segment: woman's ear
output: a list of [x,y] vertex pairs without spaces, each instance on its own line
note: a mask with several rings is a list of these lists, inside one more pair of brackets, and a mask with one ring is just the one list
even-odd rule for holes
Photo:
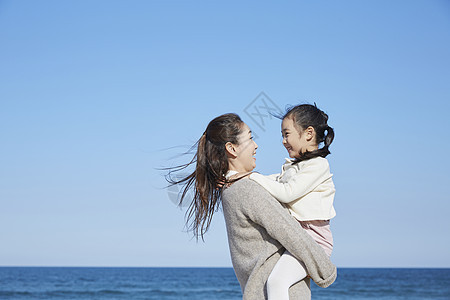
[[230,156],[234,158],[237,157],[236,149],[234,145],[234,144],[230,143],[232,142],[227,142],[225,145],[225,149],[228,156]]

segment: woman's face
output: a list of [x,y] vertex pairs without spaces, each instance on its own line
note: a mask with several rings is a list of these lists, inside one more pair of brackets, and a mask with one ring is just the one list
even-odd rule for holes
[[233,145],[235,146],[236,156],[233,163],[236,169],[239,168],[238,172],[249,172],[253,170],[256,166],[256,160],[255,156],[258,146],[253,139],[250,128],[243,122],[241,134],[238,137],[238,145]]

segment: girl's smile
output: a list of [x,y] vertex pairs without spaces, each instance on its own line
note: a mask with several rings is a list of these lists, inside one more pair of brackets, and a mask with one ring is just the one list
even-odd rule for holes
[[297,129],[294,125],[294,122],[292,118],[284,118],[282,121],[282,128],[283,144],[287,151],[288,151],[289,157],[294,158],[299,155],[300,151],[301,151],[302,145],[300,139],[300,134]]

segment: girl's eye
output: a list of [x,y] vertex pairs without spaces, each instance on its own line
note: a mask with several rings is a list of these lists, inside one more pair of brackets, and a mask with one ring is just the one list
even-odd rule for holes
[[250,139],[254,139],[253,135],[252,137],[251,135]]

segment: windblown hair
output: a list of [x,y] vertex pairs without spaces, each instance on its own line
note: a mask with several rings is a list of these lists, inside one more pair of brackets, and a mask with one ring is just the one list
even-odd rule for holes
[[316,141],[317,145],[324,144],[323,147],[313,151],[307,151],[303,153],[299,153],[297,158],[294,160],[294,164],[299,162],[317,157],[325,157],[330,154],[329,147],[334,139],[334,130],[328,124],[328,115],[314,105],[308,104],[302,104],[289,108],[281,119],[292,118],[296,127],[301,133],[310,126],[314,128],[316,135]]
[[[208,125],[204,133],[192,148],[198,147],[193,159],[188,163],[171,168],[166,176],[166,180],[172,185],[183,184],[179,205],[181,206],[186,199],[189,190],[193,189],[193,198],[186,213],[186,225],[189,231],[192,231],[197,239],[200,235],[202,239],[209,227],[214,213],[219,209],[222,191],[224,186],[229,183],[235,181],[228,181],[225,176],[229,168],[228,160],[225,148],[227,141],[238,145],[238,137],[242,131],[243,122],[237,114],[230,113],[214,118]],[[195,163],[195,171],[180,180],[174,180],[172,174],[184,170]]]

